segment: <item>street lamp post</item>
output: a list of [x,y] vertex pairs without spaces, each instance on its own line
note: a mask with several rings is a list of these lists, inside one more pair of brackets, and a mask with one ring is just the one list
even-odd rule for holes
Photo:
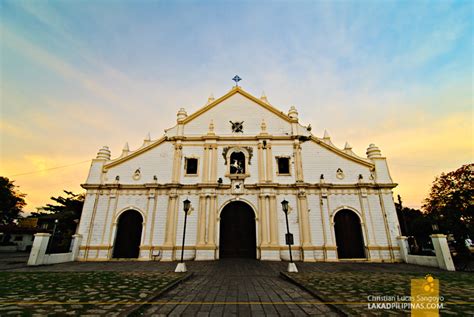
[[186,266],[184,262],[184,248],[185,240],[186,228],[187,218],[188,212],[190,208],[190,201],[187,199],[183,201],[183,208],[185,213],[184,224],[183,235],[182,244],[181,259],[177,266],[175,270],[175,272],[187,272]]
[[285,214],[286,222],[287,232],[285,236],[286,244],[287,244],[289,249],[290,263],[289,262],[287,271],[290,272],[298,272],[297,268],[294,262],[292,257],[291,246],[294,242],[293,238],[293,234],[290,233],[289,228],[288,215],[289,207],[289,203],[285,199],[281,202],[283,211]]
[[51,250],[50,249],[53,242],[54,236],[55,236],[56,228],[58,223],[58,219],[55,219],[54,224],[53,231],[51,236],[48,242],[47,249],[47,253],[50,253]]

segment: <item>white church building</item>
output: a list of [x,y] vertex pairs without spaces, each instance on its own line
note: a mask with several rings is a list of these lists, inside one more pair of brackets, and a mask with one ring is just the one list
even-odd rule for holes
[[179,109],[175,126],[166,130],[161,138],[154,140],[147,137],[140,148],[132,151],[126,145],[120,156],[112,159],[108,147],[101,148],[92,163],[86,182],[82,185],[87,192],[78,232],[82,237],[78,261],[104,261],[133,258],[139,260],[172,261],[180,259],[185,217],[183,201],[187,199],[192,203],[187,215],[184,260],[217,260],[223,258],[242,257],[263,260],[289,260],[289,253],[285,238],[287,227],[281,201],[289,201],[289,230],[293,235],[292,255],[294,260],[309,261],[334,261],[353,260],[375,262],[401,262],[397,238],[401,234],[391,191],[396,185],[391,178],[386,159],[375,145],[371,144],[366,151],[366,157],[357,156],[348,144],[342,149],[335,147],[327,133],[321,138],[312,134],[310,126],[301,125],[295,106],[285,113],[272,106],[265,96],[258,98],[236,86],[220,98],[209,98],[207,104],[190,115],[183,108]]

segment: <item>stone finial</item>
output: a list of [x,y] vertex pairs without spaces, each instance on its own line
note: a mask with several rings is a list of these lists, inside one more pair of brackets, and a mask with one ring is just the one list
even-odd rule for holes
[[111,153],[108,147],[109,146],[104,146],[98,151],[96,159],[97,158],[98,159],[110,160],[111,156]]
[[266,95],[264,91],[263,91],[261,96],[260,99],[264,102],[268,104],[269,103]]
[[178,112],[177,113],[177,121],[181,121],[185,119],[187,117],[187,113],[185,109],[186,108],[180,108]]
[[326,140],[330,140],[330,136],[327,130],[324,130],[324,134],[323,139]]
[[143,146],[145,146],[151,143],[151,138],[150,133],[148,133],[145,138],[144,141]]
[[294,106],[291,106],[288,113],[288,116],[293,119],[298,119],[298,112]]
[[215,101],[215,99],[213,94],[212,92],[208,98],[207,104],[209,104]]
[[343,150],[344,152],[351,155],[356,156],[356,155],[352,150],[352,146],[347,142],[346,142]]
[[128,142],[126,142],[122,151],[122,157],[128,155],[130,151],[129,148]]
[[214,132],[214,127],[213,120],[211,120],[208,127],[208,131],[207,133],[208,135],[212,135],[216,134]]
[[380,149],[374,144],[370,144],[368,148],[366,153],[368,158],[370,159],[380,157],[382,156],[381,153]]
[[323,142],[328,145],[335,147],[331,140],[329,133],[328,134],[327,130],[324,130],[324,135],[322,139]]

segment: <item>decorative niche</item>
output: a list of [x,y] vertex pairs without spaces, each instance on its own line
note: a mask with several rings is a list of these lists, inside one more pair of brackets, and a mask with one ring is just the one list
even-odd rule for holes
[[225,176],[234,179],[243,179],[250,176],[249,171],[249,166],[251,162],[252,152],[252,147],[225,147],[222,154],[224,158],[225,163],[227,167]]

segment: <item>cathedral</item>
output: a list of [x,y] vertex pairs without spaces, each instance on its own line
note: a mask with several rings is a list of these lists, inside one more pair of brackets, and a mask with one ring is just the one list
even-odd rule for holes
[[120,259],[134,259],[142,261],[172,261],[180,259],[182,245],[184,240],[184,260],[218,260],[222,258],[249,258],[274,261],[289,260],[290,256],[287,243],[291,244],[291,254],[294,261],[349,261],[394,262],[401,261],[397,238],[401,234],[391,191],[396,185],[391,178],[386,159],[376,145],[370,143],[364,158],[355,154],[347,142],[343,150],[335,146],[326,132],[322,138],[312,134],[310,125],[306,126],[300,123],[297,109],[293,106],[285,113],[270,104],[265,96],[257,98],[236,85],[229,92],[217,99],[210,97],[204,107],[189,115],[184,108],[178,109],[175,126],[166,130],[161,138],[153,140],[148,136],[141,147],[133,151],[126,145],[120,156],[112,159],[109,147],[103,146],[92,161],[87,180],[82,186],[87,192],[78,232],[82,236],[78,261],[108,261]]

